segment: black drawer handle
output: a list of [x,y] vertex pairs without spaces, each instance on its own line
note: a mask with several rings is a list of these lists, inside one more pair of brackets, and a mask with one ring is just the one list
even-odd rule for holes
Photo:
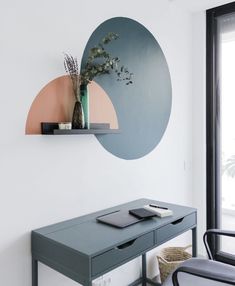
[[132,240],[127,242],[123,244],[116,247],[117,249],[121,250],[129,247],[134,244],[134,242],[137,240],[135,239]]
[[177,220],[171,223],[171,224],[175,225],[181,223],[182,222],[184,218],[181,218]]

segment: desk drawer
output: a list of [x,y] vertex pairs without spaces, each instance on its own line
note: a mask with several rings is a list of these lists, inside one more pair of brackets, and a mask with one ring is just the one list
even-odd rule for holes
[[191,228],[192,226],[196,224],[196,213],[194,213],[189,215],[175,221],[156,230],[155,231],[155,243],[159,245],[172,238],[176,236],[182,232],[187,230]]
[[112,270],[110,269],[116,266],[117,266],[121,263],[128,261],[137,256],[141,254],[141,253],[154,245],[154,233],[153,231],[135,239],[120,245],[108,251],[93,258],[92,259],[92,276],[94,276],[107,270]]

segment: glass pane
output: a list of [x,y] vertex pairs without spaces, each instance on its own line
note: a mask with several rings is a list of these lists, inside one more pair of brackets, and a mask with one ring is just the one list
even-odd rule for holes
[[[222,159],[221,164],[221,229],[235,230],[235,14],[230,14],[218,18],[218,24],[220,55],[219,63],[220,73],[220,126],[221,134],[220,132],[221,155]],[[224,237],[221,242],[221,250],[226,252],[235,254],[235,239]]]

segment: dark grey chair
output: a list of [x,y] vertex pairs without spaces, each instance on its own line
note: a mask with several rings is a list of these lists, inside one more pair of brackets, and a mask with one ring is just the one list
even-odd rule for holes
[[[168,278],[163,284],[163,286],[220,286],[235,285],[235,266],[229,265],[229,264],[216,261],[216,257],[213,256],[208,244],[207,240],[208,236],[216,235],[220,235],[232,237],[235,237],[235,232],[231,231],[224,231],[216,229],[212,229],[207,231],[204,235],[203,239],[209,259],[204,259],[194,258],[187,260],[180,265]],[[230,259],[233,259],[233,265],[235,265],[235,256],[230,255]]]

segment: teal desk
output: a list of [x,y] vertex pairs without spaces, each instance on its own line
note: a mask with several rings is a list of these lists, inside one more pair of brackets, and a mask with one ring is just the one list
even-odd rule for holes
[[[85,286],[91,286],[94,279],[131,260],[142,255],[142,277],[130,284],[129,286],[141,285],[145,286],[147,282],[153,285],[159,285],[146,277],[146,253],[150,250],[188,230],[192,230],[192,234],[193,256],[196,256],[196,224],[197,220],[196,213],[197,209],[145,199],[141,199],[134,201],[63,222],[48,226],[32,231],[32,286],[38,286],[38,261],[46,265]],[[173,216],[164,218],[155,218],[137,223],[124,229],[120,229],[103,224],[96,221],[96,217],[118,210],[128,210],[133,208],[137,208],[150,203],[154,203],[172,209],[174,213]]]

